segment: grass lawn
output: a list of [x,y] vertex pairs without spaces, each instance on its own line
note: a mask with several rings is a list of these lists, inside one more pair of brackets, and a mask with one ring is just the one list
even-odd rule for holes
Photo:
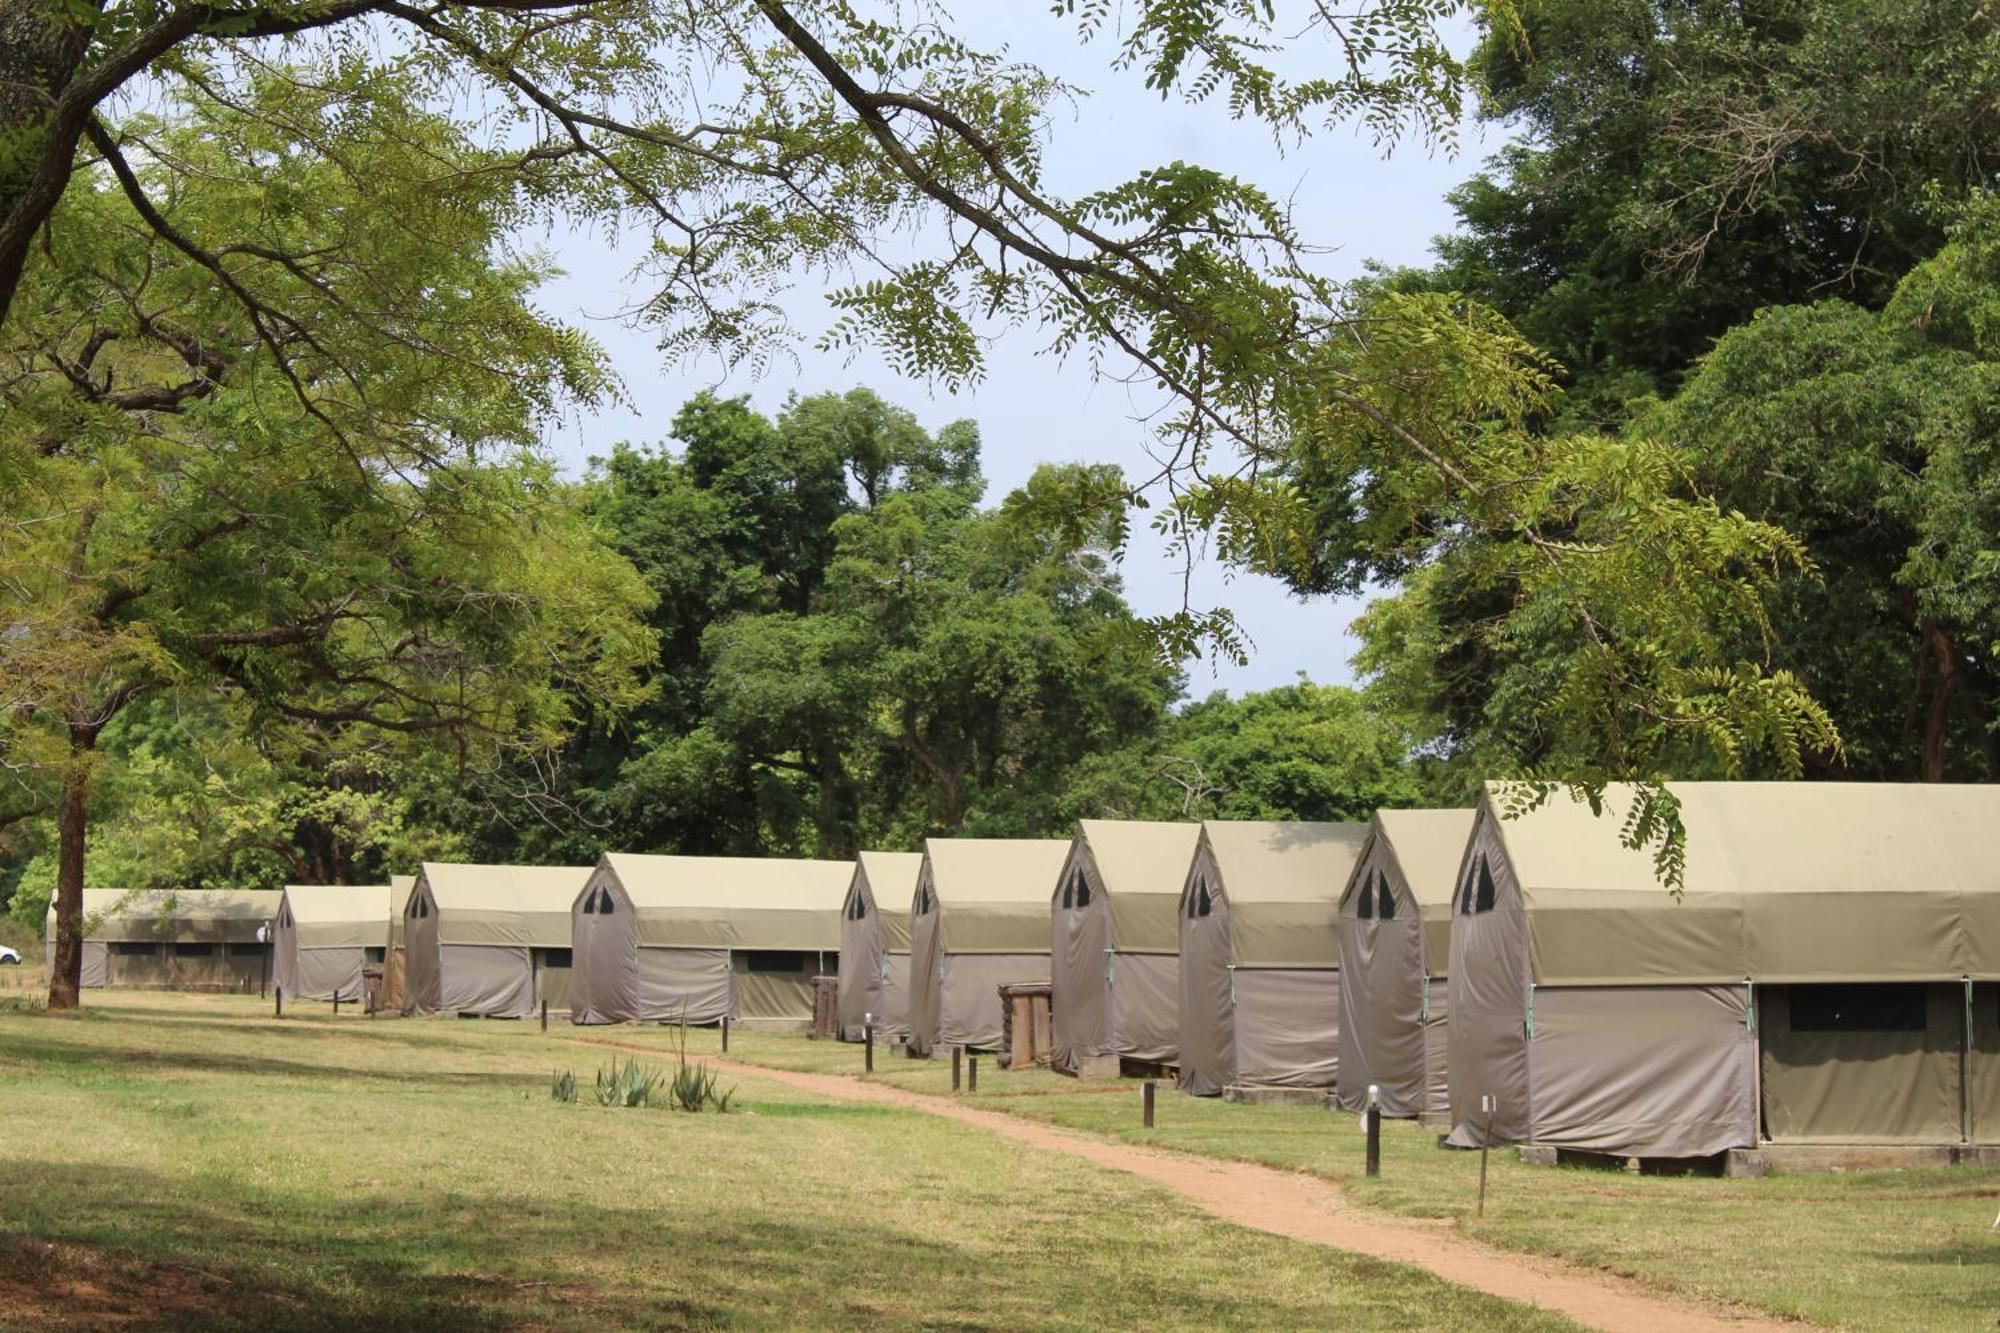
[[[1355,1201],[1404,1215],[1450,1218],[1463,1230],[1498,1246],[1553,1255],[1630,1276],[1656,1289],[1745,1305],[1830,1326],[1875,1329],[1993,1329],[2000,1320],[2000,1172],[1966,1168],[1779,1176],[1760,1181],[1648,1177],[1584,1169],[1523,1167],[1510,1152],[1491,1155],[1488,1215],[1474,1220],[1478,1155],[1437,1149],[1436,1134],[1404,1121],[1385,1125],[1383,1175],[1367,1181],[1357,1117],[1304,1107],[1235,1105],[1161,1091],[1155,1130],[1142,1129],[1136,1083],[1086,1085],[1040,1070],[1006,1073],[982,1059],[980,1104],[1134,1142],[1302,1170],[1339,1181]],[[731,1036],[732,1056],[784,1068],[852,1073],[862,1067],[860,1047],[740,1031]],[[950,1059],[917,1061],[877,1054],[877,1078],[921,1091],[949,1092]],[[618,1039],[646,1043],[668,1040],[660,1029],[614,1029]],[[717,1033],[690,1033],[690,1050],[714,1051]]]
[[[772,1083],[743,1081],[741,1114],[699,1116],[552,1103],[546,1093],[552,1069],[574,1068],[587,1088],[611,1054],[526,1024],[333,1017],[318,1008],[276,1023],[255,999],[106,992],[75,1017],[0,1008],[0,1327],[543,1329],[634,1327],[1101,1328],[1118,1326],[1559,1329],[1570,1325],[1390,1266],[1229,1226],[1140,1181],[1064,1158],[1011,1152],[989,1134],[920,1113],[831,1102]],[[797,1040],[737,1035],[743,1052],[799,1050],[818,1060],[841,1054]]]

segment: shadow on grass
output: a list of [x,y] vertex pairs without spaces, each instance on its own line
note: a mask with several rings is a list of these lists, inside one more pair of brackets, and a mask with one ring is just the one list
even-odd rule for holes
[[345,1084],[357,1081],[395,1087],[502,1087],[525,1086],[545,1080],[547,1074],[515,1070],[479,1071],[448,1071],[433,1069],[399,1070],[280,1059],[219,1051],[191,1051],[184,1048],[145,1049],[73,1045],[56,1038],[44,1039],[17,1031],[0,1032],[0,1053],[41,1066],[77,1071],[101,1070],[110,1075],[129,1077],[135,1074],[188,1071],[269,1079]]

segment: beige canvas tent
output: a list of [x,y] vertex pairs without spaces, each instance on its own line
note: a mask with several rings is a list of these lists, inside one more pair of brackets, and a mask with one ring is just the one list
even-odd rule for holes
[[[83,984],[87,986],[228,991],[256,990],[265,979],[269,962],[266,945],[258,936],[273,927],[283,895],[275,890],[134,890],[84,889]],[[49,966],[54,966],[55,911],[52,903],[45,921],[45,949]]]
[[1179,1085],[1196,1095],[1216,1095],[1228,1088],[1333,1088],[1339,1068],[1339,943],[1334,921],[1337,907],[1369,828],[1355,823],[1211,821],[1203,823],[1179,908]]
[[381,886],[288,886],[283,892],[274,927],[272,981],[288,999],[359,1001],[363,996],[364,965],[384,963],[389,929],[391,887]]
[[1061,839],[929,839],[912,903],[910,918],[910,1051],[918,1056],[960,1045],[975,1050],[998,1049],[1002,1039],[1004,1017],[997,987],[1006,982],[1046,982],[1050,977],[1048,895],[1064,864],[1069,844]]
[[376,1005],[380,1011],[400,1013],[405,999],[406,953],[404,928],[405,912],[415,881],[415,876],[391,875],[388,909],[388,931],[381,992]]
[[1103,1061],[1172,1066],[1179,1058],[1179,907],[1200,831],[1194,823],[1081,820],[1052,900],[1052,1038],[1054,1067],[1075,1073]]
[[1839,783],[1675,783],[1687,833],[1684,895],[1677,899],[1657,884],[1650,854],[1619,845],[1633,793],[1613,788],[1603,818],[1567,798],[1503,821],[1491,787],[1481,804],[1453,906],[1449,1081],[1454,1143],[1474,1145],[1489,1134],[1482,1098],[1496,1098],[1490,1138],[1639,1157],[1694,1157],[1771,1142],[1947,1144],[2000,1141],[2000,869],[1989,844],[2000,823],[2000,787]]
[[402,1012],[408,1016],[441,1013],[506,1018],[530,1018],[544,1001],[552,1012],[569,1008],[570,909],[589,867],[528,867],[425,862],[416,877],[403,911],[405,966]]
[[862,851],[857,858],[841,917],[838,977],[838,1020],[842,1040],[861,1041],[870,1016],[879,1038],[908,1032],[909,920],[906,904],[912,901],[924,859],[922,854]]
[[1340,964],[1340,1105],[1353,1111],[1363,1107],[1369,1085],[1378,1087],[1384,1114],[1395,1117],[1442,1116],[1448,1111],[1447,1050],[1449,1035],[1446,972],[1449,959],[1452,899],[1475,817],[1472,810],[1382,810],[1371,821],[1367,843],[1342,896],[1338,921]]
[[853,863],[773,858],[686,857],[606,853],[571,904],[571,928],[576,950],[572,1019],[578,1023],[641,1022],[715,1023],[724,1018],[754,1026],[794,1027],[811,1023],[814,1007],[812,977],[838,961],[841,906],[853,874]]

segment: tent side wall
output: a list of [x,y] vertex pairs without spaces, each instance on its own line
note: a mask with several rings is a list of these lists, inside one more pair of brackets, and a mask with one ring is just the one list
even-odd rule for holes
[[[615,878],[601,863],[586,881],[571,909],[570,1021],[578,1026],[635,1021],[639,1016],[633,997],[636,989],[636,919],[629,901],[616,889]],[[608,898],[612,911],[601,911]]]
[[[1349,1111],[1362,1109],[1369,1085],[1379,1088],[1384,1115],[1412,1118],[1446,1108],[1432,1104],[1430,1054],[1443,1034],[1430,1031],[1439,1022],[1429,1011],[1424,954],[1424,925],[1418,905],[1389,842],[1378,830],[1355,869],[1337,916],[1340,965],[1338,976],[1340,1104]],[[1387,885],[1394,916],[1382,916],[1379,890]],[[1361,915],[1365,896],[1369,915]]]
[[980,1050],[999,1050],[1003,1037],[1004,1016],[999,996],[1000,984],[1023,982],[1046,982],[1049,977],[1049,956],[1037,953],[1027,954],[950,953],[939,958],[937,1045],[944,1047],[964,1046]]
[[[1458,877],[1459,893],[1454,902],[1448,980],[1449,1033],[1447,1062],[1452,1145],[1460,1147],[1528,1140],[1531,1133],[1529,1068],[1526,1032],[1530,975],[1528,932],[1517,883],[1494,826],[1491,805],[1482,807]],[[1469,913],[1460,910],[1469,884],[1476,895],[1482,860],[1495,888],[1490,910]],[[1483,1097],[1497,1100],[1491,1117],[1481,1109]]]
[[[1964,1038],[1965,996],[1962,982],[1907,985],[1834,987],[1763,985],[1756,987],[1762,1055],[1763,1118],[1773,1142],[1906,1143],[1952,1144],[1961,1140],[1961,1046]],[[1972,1082],[1975,1133],[1980,1119],[1981,1054],[1975,1042]],[[1844,1003],[1836,1017],[1833,1004],[1806,1005],[1813,992],[1840,992]]]
[[1113,1052],[1115,1041],[1114,1019],[1106,977],[1110,945],[1109,905],[1082,837],[1075,839],[1052,898],[1051,1010],[1053,1067],[1075,1073],[1085,1059]]
[[1180,1061],[1177,1083],[1182,1090],[1200,1096],[1217,1096],[1236,1079],[1233,1033],[1235,1021],[1227,898],[1222,893],[1213,850],[1205,835],[1198,846],[1180,909]]
[[420,877],[407,903],[404,916],[405,980],[402,1012],[410,1017],[443,1012],[442,981],[437,909],[426,882]]
[[920,875],[910,915],[911,951],[909,959],[908,1023],[910,1053],[920,1056],[931,1055],[940,1037],[941,931],[928,860]]
[[732,1019],[769,1024],[790,1023],[810,1024],[814,1014],[814,976],[820,974],[817,952],[787,951],[802,954],[803,966],[780,969],[753,969],[751,951],[738,950],[732,953],[730,978],[733,989]]
[[1745,986],[1687,986],[1547,988],[1535,991],[1528,1052],[1533,1142],[1567,1148],[1637,1157],[1693,1158],[1756,1145],[1756,1055]]
[[865,872],[857,865],[855,877],[842,907],[837,994],[837,1024],[841,1041],[860,1040],[866,1014],[880,1015],[882,952],[880,924],[867,888]]
[[1240,968],[1235,972],[1234,1083],[1253,1088],[1334,1088],[1339,1072],[1340,973],[1334,968]]

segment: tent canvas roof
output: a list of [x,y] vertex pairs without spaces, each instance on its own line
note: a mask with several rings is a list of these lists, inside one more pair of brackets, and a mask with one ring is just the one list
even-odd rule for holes
[[639,922],[639,943],[644,946],[838,951],[840,913],[855,869],[852,862],[778,858],[707,857],[605,853],[598,870],[612,876],[632,904]]
[[591,871],[590,867],[514,866],[424,862],[419,875],[439,910],[438,941],[444,945],[479,945],[505,947],[569,947],[571,939],[570,908]]
[[1076,838],[1087,849],[1108,896],[1112,947],[1121,951],[1177,954],[1179,945],[1178,907],[1199,840],[1201,825],[1193,823],[1142,821],[1082,820]]
[[[87,888],[82,893],[87,941],[255,942],[257,930],[267,922],[275,922],[283,894],[278,890],[138,890]],[[47,914],[46,927],[52,939],[56,911],[52,902]]]
[[1368,826],[1360,823],[1233,821],[1209,821],[1200,826],[1214,859],[1228,903],[1232,957],[1238,967],[1337,967],[1339,943],[1334,929],[1338,904],[1368,835]]
[[338,947],[381,948],[387,944],[392,890],[389,885],[370,886],[287,886],[282,896],[289,907],[300,947],[309,949]]
[[1472,809],[1385,809],[1377,812],[1372,823],[1376,833],[1386,841],[1422,913],[1427,916],[1434,910],[1448,914],[1477,812]]
[[926,841],[929,880],[940,909],[941,948],[948,953],[1047,953],[1051,946],[1050,918],[1052,894],[1071,846],[1065,839],[1003,839],[937,838]]
[[924,861],[922,853],[887,852],[863,850],[858,854],[855,870],[856,881],[865,876],[874,903],[886,950],[901,953],[909,950],[908,904],[912,901]]
[[1687,834],[1684,893],[1678,900],[1656,879],[1650,850],[1622,847],[1619,834],[1634,797],[1628,786],[1610,789],[1601,818],[1580,801],[1561,796],[1515,819],[1498,818],[1504,787],[1489,783],[1485,803],[1528,912],[1534,976],[1539,984],[1630,984],[1651,981],[1876,981],[2000,977],[2000,864],[1992,845],[2000,820],[2000,787],[1986,784],[1672,783]]
[[1185,884],[1202,826],[1195,823],[1145,821],[1085,820],[1079,822],[1079,834],[1087,843],[1105,888],[1114,896],[1129,894],[1168,894],[1177,900]]
[[415,882],[415,875],[392,875],[390,879],[388,947],[393,949],[404,947],[403,914]]

